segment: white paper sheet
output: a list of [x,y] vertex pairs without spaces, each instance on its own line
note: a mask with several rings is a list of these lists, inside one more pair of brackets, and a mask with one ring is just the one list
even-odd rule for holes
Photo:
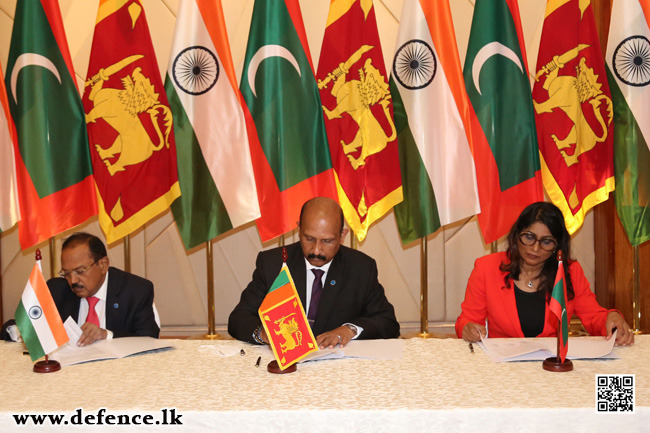
[[322,349],[309,355],[299,362],[303,362],[315,360],[349,358],[360,358],[390,360],[401,359],[404,345],[404,340],[398,339],[385,339],[383,340],[351,340],[343,349],[338,346],[332,349]]
[[[557,338],[551,337],[549,338],[483,338],[478,344],[490,358],[493,362],[503,362],[529,360],[542,360],[556,355],[557,349]],[[616,334],[616,333],[608,340],[601,336],[589,337],[579,337],[569,338],[567,358],[576,359],[619,358],[613,350]]]

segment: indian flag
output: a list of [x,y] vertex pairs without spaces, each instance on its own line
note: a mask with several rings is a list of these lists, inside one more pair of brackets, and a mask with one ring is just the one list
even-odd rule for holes
[[404,4],[390,82],[398,139],[404,197],[404,201],[395,206],[395,213],[402,242],[407,243],[435,232],[441,226],[480,213],[475,167],[468,138],[470,120],[468,107],[469,103],[464,84],[449,6],[447,2],[433,2],[414,0],[406,0]]
[[633,0],[619,1],[613,2],[606,58],[609,82],[614,110],[614,165],[616,189],[614,195],[618,214],[631,244],[636,247],[650,239],[650,158],[650,0]]
[[261,217],[243,109],[234,69],[220,0],[182,0],[179,5],[175,33],[165,86],[174,118],[181,197],[174,202],[171,209],[187,250],[227,231]]
[[30,354],[32,361],[36,360],[58,348],[69,340],[65,330],[60,316],[41,271],[39,260],[34,267],[15,313],[16,324]]
[[[0,232],[5,231],[12,227],[20,218],[18,199],[14,151],[14,143],[16,139],[16,130],[10,115],[6,90],[4,86],[0,85],[0,185],[3,185],[0,189]],[[0,66],[0,82],[4,81],[3,74]]]

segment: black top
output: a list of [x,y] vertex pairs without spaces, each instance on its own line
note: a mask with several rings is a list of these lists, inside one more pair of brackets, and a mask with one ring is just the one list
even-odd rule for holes
[[515,293],[516,305],[522,330],[525,337],[537,337],[543,330],[545,322],[545,297],[543,291],[529,292],[525,292],[515,285]]

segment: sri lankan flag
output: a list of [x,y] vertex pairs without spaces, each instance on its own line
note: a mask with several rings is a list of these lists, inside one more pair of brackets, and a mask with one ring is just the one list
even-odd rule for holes
[[339,200],[348,224],[360,241],[364,239],[371,224],[382,216],[403,199],[396,126],[393,119],[393,106],[377,26],[372,0],[332,0],[330,7],[317,73],[318,86],[323,104],[330,152],[336,177]]
[[566,307],[567,303],[566,286],[564,268],[562,260],[559,260],[556,277],[549,305],[549,309],[559,320],[559,327],[558,338],[560,338],[559,347],[560,353],[558,353],[561,362],[564,362],[568,349],[568,320]]
[[545,16],[537,62],[533,95],[544,186],[552,202],[562,210],[567,229],[571,235],[581,226],[588,210],[597,204],[608,199],[609,192],[614,190],[613,143],[613,106],[590,0],[562,0],[548,2]]
[[109,244],[129,234],[166,209],[180,194],[177,171],[176,152],[171,113],[150,36],[144,10],[139,0],[100,0],[83,99],[93,167],[98,193],[99,221]]
[[308,323],[305,312],[297,292],[292,278],[286,263],[284,263],[277,277],[269,290],[258,311],[260,317],[279,367],[283,370],[318,349],[315,338]]

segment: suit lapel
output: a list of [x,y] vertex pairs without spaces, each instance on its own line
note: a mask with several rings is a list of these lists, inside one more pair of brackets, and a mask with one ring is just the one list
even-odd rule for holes
[[315,326],[318,330],[324,325],[328,318],[333,317],[332,311],[339,292],[342,287],[342,278],[344,267],[343,261],[341,258],[341,249],[333,259],[327,274],[325,283],[316,315],[315,322]]
[[116,324],[121,323],[120,314],[119,295],[122,289],[122,275],[114,270],[114,268],[109,268],[107,292],[105,311],[106,315],[106,325],[107,329],[116,329]]
[[288,266],[299,296],[304,307],[306,301],[306,264],[299,242],[287,247],[288,253],[287,266]]

